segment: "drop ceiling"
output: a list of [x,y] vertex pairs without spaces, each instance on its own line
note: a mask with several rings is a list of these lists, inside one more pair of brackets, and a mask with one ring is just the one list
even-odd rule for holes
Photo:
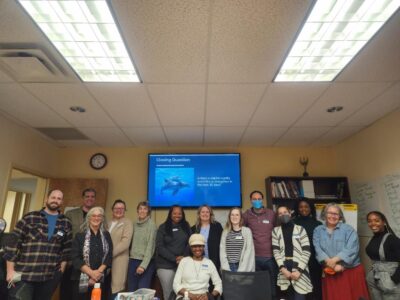
[[[36,49],[43,52],[57,69],[57,78],[34,81],[15,75],[9,65],[0,59],[0,113],[5,116],[47,138],[37,129],[55,128],[76,130],[88,138],[80,140],[51,140],[60,147],[82,147],[93,146],[116,147],[251,146],[331,146],[349,137],[400,107],[400,11],[396,13],[382,29],[332,83],[272,83],[273,79],[314,1],[273,0],[245,1],[217,0],[213,1],[185,0],[180,1],[124,0],[110,1],[129,51],[133,57],[143,83],[83,83],[15,1],[1,0],[0,5],[0,49]],[[344,106],[342,111],[330,115],[325,110],[332,106]],[[70,106],[83,106],[86,113],[73,113]]]

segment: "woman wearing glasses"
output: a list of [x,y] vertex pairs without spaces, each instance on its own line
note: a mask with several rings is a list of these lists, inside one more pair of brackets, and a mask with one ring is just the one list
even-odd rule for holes
[[357,233],[351,226],[345,223],[345,219],[342,211],[339,205],[335,203],[329,203],[324,208],[321,214],[321,219],[325,222],[314,230],[313,241],[316,253],[316,257],[319,262],[323,264],[325,276],[322,280],[322,291],[324,300],[346,300],[363,299],[368,300],[369,296],[365,280],[365,271],[360,261],[359,252],[359,242]]
[[133,226],[131,221],[125,217],[126,205],[124,201],[120,199],[116,199],[112,206],[112,220],[109,229],[113,244],[113,257],[111,283],[112,299],[114,299],[117,293],[123,291],[125,288],[126,279],[127,275],[129,258],[129,247],[131,242],[133,230]]

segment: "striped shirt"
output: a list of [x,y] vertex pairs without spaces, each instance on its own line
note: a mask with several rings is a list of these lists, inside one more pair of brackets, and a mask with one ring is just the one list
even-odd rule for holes
[[45,212],[42,210],[28,213],[17,223],[12,235],[11,241],[5,248],[4,259],[15,263],[15,271],[22,273],[22,280],[30,282],[42,282],[53,278],[55,272],[60,266],[61,261],[70,261],[70,254],[72,238],[72,226],[70,220],[62,214],[59,214],[55,225],[54,232],[48,240],[48,223],[46,219]]
[[237,231],[232,230],[227,234],[226,239],[226,250],[227,258],[229,263],[237,263],[240,261],[241,253],[243,249],[244,243],[244,238],[243,238],[241,230]]

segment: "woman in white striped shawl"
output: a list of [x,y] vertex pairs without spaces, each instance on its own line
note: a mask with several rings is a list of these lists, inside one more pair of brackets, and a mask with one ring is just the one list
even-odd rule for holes
[[280,206],[277,211],[279,226],[274,228],[272,235],[272,242],[273,254],[280,270],[278,277],[277,283],[284,295],[285,299],[301,300],[305,299],[305,295],[311,292],[313,288],[310,279],[308,267],[308,261],[310,257],[310,243],[306,232],[304,228],[292,222],[289,210],[286,206]]

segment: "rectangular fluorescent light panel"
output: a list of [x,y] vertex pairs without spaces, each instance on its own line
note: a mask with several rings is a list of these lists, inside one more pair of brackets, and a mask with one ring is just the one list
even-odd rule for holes
[[385,23],[400,6],[400,0],[317,0],[308,18],[291,49],[274,81],[283,82],[332,81],[337,75],[353,58]]
[[84,1],[72,0],[63,1],[53,0],[19,0],[20,3],[80,77],[83,81],[90,82],[141,82],[131,60],[109,8],[105,0],[88,0]]

